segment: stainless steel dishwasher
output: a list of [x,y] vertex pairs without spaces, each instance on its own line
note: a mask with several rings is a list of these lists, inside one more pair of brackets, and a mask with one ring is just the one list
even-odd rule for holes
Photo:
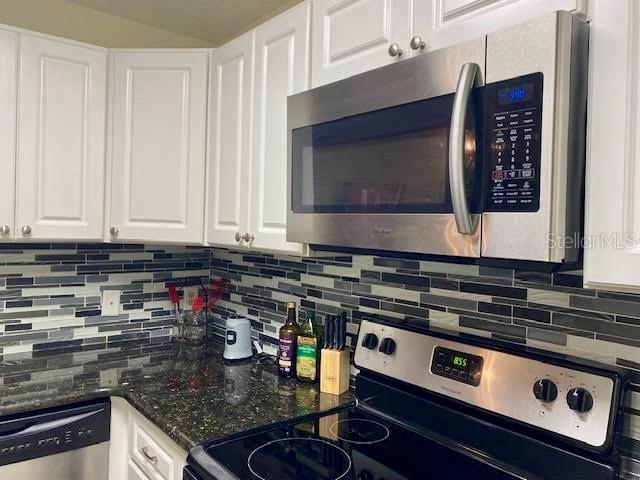
[[0,479],[59,480],[108,480],[108,465],[110,425],[110,403],[107,399],[102,401],[75,405],[0,418]]

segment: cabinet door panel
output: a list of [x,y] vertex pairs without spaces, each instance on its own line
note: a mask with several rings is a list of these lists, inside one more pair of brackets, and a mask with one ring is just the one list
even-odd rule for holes
[[557,10],[579,11],[585,13],[585,0],[433,0],[432,8],[425,8],[424,4],[432,2],[425,2],[417,1],[414,10],[414,33],[422,36],[427,44],[425,51],[430,51],[477,38],[492,32],[521,23],[549,12]]
[[202,241],[204,198],[204,171],[207,65],[207,53],[202,51],[168,52],[131,52],[117,51],[113,58],[113,99],[111,169],[111,225],[117,230],[117,235],[110,236],[112,240],[198,243]]
[[[21,239],[98,239],[102,237],[104,201],[104,143],[106,88],[106,51],[28,35],[21,35],[20,76],[17,176],[17,237]],[[25,233],[29,227],[32,233]]]
[[127,465],[127,480],[150,480],[144,472],[135,464],[133,460],[128,460]]
[[255,33],[251,32],[216,50],[212,57],[211,75],[212,83],[210,94],[211,109],[209,126],[210,144],[209,159],[208,216],[207,220],[208,228],[207,239],[209,243],[236,246],[240,244],[235,238],[237,233],[243,234],[247,232],[249,210],[252,103],[252,86]]
[[287,153],[287,96],[300,92],[308,88],[309,76],[308,40],[310,13],[310,5],[306,3],[259,27],[256,33],[256,67],[254,113],[254,147],[252,175],[253,179],[250,232],[255,235],[252,247],[295,252],[300,252],[300,245],[286,241]]
[[[411,0],[315,0],[313,4],[313,86],[317,87],[346,77],[398,61],[409,53],[409,36]],[[389,46],[395,42],[403,49],[403,56],[391,57],[388,52]]]
[[0,30],[0,169],[2,173],[0,177],[0,226],[9,228],[8,234],[0,234],[0,242],[11,240],[14,236],[15,154],[16,116],[17,74],[17,50],[18,38],[17,33]]
[[635,0],[625,0],[616,2],[594,2],[591,30],[591,51],[588,108],[586,204],[584,275],[585,286],[600,289],[640,292],[640,152],[638,140],[640,136],[640,4]]

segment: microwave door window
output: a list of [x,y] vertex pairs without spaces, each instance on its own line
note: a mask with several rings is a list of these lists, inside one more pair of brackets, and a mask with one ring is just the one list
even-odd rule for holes
[[[450,116],[453,97],[449,95],[294,130],[292,134],[292,208],[294,213],[451,213],[448,171],[448,147]],[[468,168],[473,171],[476,164],[474,127],[469,129],[468,147],[470,151]]]

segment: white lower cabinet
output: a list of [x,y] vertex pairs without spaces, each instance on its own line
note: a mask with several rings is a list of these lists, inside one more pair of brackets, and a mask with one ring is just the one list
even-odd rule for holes
[[640,142],[640,3],[636,0],[620,0],[615,2],[597,1],[593,3],[590,50],[590,69],[588,106],[586,204],[584,264],[584,281],[586,287],[640,293]]
[[109,480],[181,480],[183,468],[186,464],[187,453],[163,432],[122,398],[116,397],[111,399],[112,409],[111,436],[109,460]]
[[16,238],[22,240],[97,240],[102,238],[104,203],[104,178],[107,50],[97,47],[89,47],[43,37],[20,34],[18,125],[17,137],[18,151],[16,166]]
[[18,34],[7,30],[0,30],[0,170],[3,174],[0,174],[0,242],[13,240],[14,236],[15,166],[16,105],[17,91],[17,76]]
[[118,50],[112,53],[111,68],[110,167],[110,220],[107,224],[106,239],[112,241],[135,241],[196,244],[203,242],[205,153],[206,149],[206,123],[208,51],[202,50]]
[[254,236],[250,243],[253,248],[300,254],[302,245],[286,241],[287,193],[288,186],[287,167],[287,96],[304,91],[310,87],[309,39],[311,14],[311,4],[307,2],[292,9],[259,27],[256,31],[255,80],[253,119],[253,150],[251,176],[250,234]]
[[131,459],[127,463],[127,475],[126,480],[151,480]]

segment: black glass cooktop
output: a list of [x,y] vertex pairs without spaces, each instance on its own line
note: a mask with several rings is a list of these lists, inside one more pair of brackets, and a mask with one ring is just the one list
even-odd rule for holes
[[344,411],[319,417],[312,420],[248,435],[208,446],[205,450],[210,457],[238,479],[247,480],[366,480],[467,480],[471,479],[498,480],[522,478],[486,462],[461,448],[449,448],[426,436],[382,419],[357,407]]

